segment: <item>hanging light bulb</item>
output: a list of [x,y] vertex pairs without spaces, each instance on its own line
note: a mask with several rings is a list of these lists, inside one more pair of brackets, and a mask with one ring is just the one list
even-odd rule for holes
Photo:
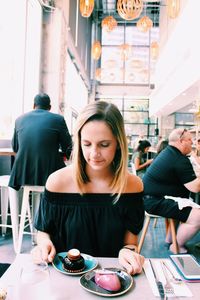
[[99,41],[95,41],[92,46],[92,51],[91,49],[92,54],[92,58],[95,60],[98,60],[100,58],[101,54],[101,45]]
[[101,68],[97,68],[95,72],[95,78],[97,81],[101,81],[101,75],[102,71]]
[[91,16],[89,15],[91,15],[94,8],[94,0],[80,0],[80,12],[82,16],[83,17],[87,17],[87,18]]
[[142,11],[143,7],[143,0],[118,0],[117,5],[117,9],[119,14],[123,19],[128,20],[132,20],[139,17]]
[[152,21],[148,16],[146,16],[142,17],[137,23],[137,26],[138,30],[143,31],[141,32],[146,32],[153,26],[153,22]]
[[128,44],[122,44],[120,47],[121,55],[121,59],[124,60],[128,60],[130,57],[132,53],[132,47]]
[[150,51],[151,57],[154,61],[155,60],[158,58],[159,52],[159,46],[157,42],[155,41],[153,42],[152,42],[150,46]]
[[101,24],[103,29],[104,29],[108,32],[110,32],[116,28],[117,26],[117,22],[114,17],[110,16],[108,16],[103,19]]
[[167,14],[169,17],[174,19],[175,18],[179,15],[180,9],[180,0],[167,0]]

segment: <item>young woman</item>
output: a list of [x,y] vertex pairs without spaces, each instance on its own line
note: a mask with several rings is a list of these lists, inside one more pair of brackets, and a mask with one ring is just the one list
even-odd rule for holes
[[132,158],[132,162],[134,165],[135,170],[137,175],[141,178],[142,178],[147,168],[151,163],[154,160],[152,159],[147,159],[147,153],[151,145],[149,141],[147,140],[140,140],[138,146],[136,150],[133,154]]
[[87,105],[78,118],[74,135],[74,140],[72,164],[51,174],[47,180],[46,187],[35,222],[35,226],[38,231],[37,246],[32,252],[35,262],[42,257],[45,261],[52,262],[56,252],[67,251],[72,248],[77,248],[82,252],[98,257],[119,257],[119,262],[130,274],[141,273],[144,258],[135,251],[137,244],[137,236],[143,226],[144,212],[142,197],[143,193],[143,184],[139,177],[128,173],[128,152],[127,141],[125,133],[123,119],[117,107],[113,104],[102,101],[98,101]]

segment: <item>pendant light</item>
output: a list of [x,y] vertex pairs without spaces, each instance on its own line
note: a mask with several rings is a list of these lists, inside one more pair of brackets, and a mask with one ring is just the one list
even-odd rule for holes
[[101,54],[101,49],[102,51],[101,45],[99,41],[95,41],[92,46],[92,51],[91,49],[92,54],[92,58],[95,60],[98,60],[100,58]]
[[123,19],[128,20],[132,20],[139,17],[142,11],[143,7],[143,0],[118,0],[117,3],[117,9],[118,13]]
[[139,31],[141,31],[145,33],[146,32],[153,26],[153,22],[152,21],[148,16],[145,16],[141,18],[137,23],[137,27]]
[[86,17],[86,18],[90,17],[91,13],[92,14],[94,7],[94,0],[80,0],[80,12],[82,16],[82,17]]
[[154,61],[155,60],[158,58],[159,52],[159,44],[155,41],[153,41],[150,46],[150,51],[151,57]]
[[180,9],[180,0],[167,0],[167,14],[170,18],[174,19],[175,18],[179,15]]
[[101,24],[103,29],[107,31],[108,32],[110,32],[114,30],[117,26],[117,22],[114,17],[110,16],[108,16],[103,19]]
[[126,43],[119,46],[120,49],[121,59],[121,60],[125,61],[126,60],[130,59],[130,58],[132,54],[132,49],[131,45],[130,45]]

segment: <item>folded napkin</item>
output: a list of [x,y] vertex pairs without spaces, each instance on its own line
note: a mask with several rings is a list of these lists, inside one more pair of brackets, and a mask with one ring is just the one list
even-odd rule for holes
[[[170,282],[174,289],[174,294],[176,295],[171,294],[167,294],[167,297],[191,297],[193,296],[190,290],[184,281],[180,283],[173,283],[172,281]],[[146,259],[143,268],[153,293],[155,296],[159,297],[159,293],[150,264],[148,259]],[[163,286],[166,282],[165,278],[160,261],[162,260],[160,259],[152,259],[153,266],[156,271],[157,276],[158,278],[163,284]],[[170,269],[175,277],[181,279],[180,275],[171,261],[167,259],[162,259]],[[166,269],[169,278],[172,278],[172,276],[168,270]]]
[[185,207],[189,206],[195,208],[200,208],[200,205],[199,205],[196,203],[190,198],[189,199],[187,198],[176,197],[170,196],[165,196],[165,199],[170,199],[175,201],[178,202],[178,206],[180,210],[184,208]]

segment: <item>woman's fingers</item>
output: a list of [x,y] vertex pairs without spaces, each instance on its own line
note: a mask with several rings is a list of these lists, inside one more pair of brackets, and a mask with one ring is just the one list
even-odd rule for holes
[[56,251],[54,246],[52,245],[51,249],[48,255],[48,261],[51,262],[52,262],[56,254]]
[[48,245],[37,246],[31,250],[31,253],[33,258],[33,262],[37,264],[39,264],[45,261],[46,262],[48,263],[49,262],[51,263],[53,260],[55,256],[56,252],[55,248],[52,243]]
[[137,273],[141,273],[142,271],[142,267],[144,263],[144,257],[128,249],[121,249],[119,255],[119,263],[126,269],[128,273],[133,275]]
[[35,264],[39,264],[43,261],[41,253],[41,249],[37,246],[35,247],[31,250],[31,254],[33,259],[33,261]]

